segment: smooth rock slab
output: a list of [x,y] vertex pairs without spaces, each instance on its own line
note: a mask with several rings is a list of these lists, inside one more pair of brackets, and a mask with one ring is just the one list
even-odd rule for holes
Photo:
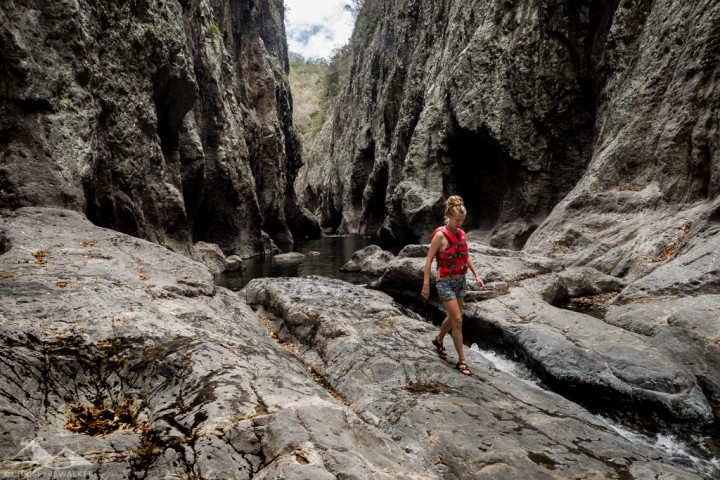
[[[407,451],[436,466],[446,478],[504,479],[517,478],[659,478],[663,475],[672,475],[676,478],[701,478],[664,463],[644,447],[629,443],[584,409],[563,398],[498,371],[480,355],[466,350],[473,376],[467,378],[454,370],[455,353],[450,346],[449,360],[439,359],[429,344],[435,329],[428,324],[402,315],[388,295],[335,280],[312,276],[302,278],[254,279],[242,291],[249,303],[272,313],[282,320],[301,346],[313,350],[321,360],[323,376],[360,416],[392,437]],[[436,380],[448,390],[435,394],[427,391],[411,392],[409,385],[432,386]],[[550,474],[547,465],[555,467]]]
[[694,375],[714,411],[716,418],[720,416],[720,295],[700,295],[693,297],[672,297],[659,299],[653,298],[624,305],[611,305],[605,317],[606,322],[643,336],[646,342],[652,345],[666,356],[682,361],[683,368]]
[[[85,462],[72,468],[81,478],[115,479],[128,478],[280,479],[353,478],[367,479],[436,478],[432,466],[420,462],[336,400],[315,381],[299,358],[279,346],[246,303],[233,292],[213,286],[211,272],[202,264],[145,241],[97,227],[77,213],[53,209],[19,209],[0,226],[0,477],[32,476],[36,478],[60,478],[60,472],[46,467],[37,445],[54,458],[66,447]],[[115,411],[129,399],[133,428],[99,437],[70,432],[65,428],[74,405]]]
[[512,347],[553,388],[574,398],[605,410],[614,409],[646,417],[659,415],[671,422],[689,422],[702,425],[713,421],[713,412],[694,375],[677,358],[655,347],[642,336],[608,324],[591,316],[558,308],[530,297],[519,286],[504,297],[470,305],[466,314],[467,321],[487,330],[495,330],[505,344]]

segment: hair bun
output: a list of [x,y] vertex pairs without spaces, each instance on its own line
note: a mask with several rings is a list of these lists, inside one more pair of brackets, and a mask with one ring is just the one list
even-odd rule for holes
[[456,195],[448,198],[447,203],[447,207],[452,207],[463,206],[464,204],[462,197]]
[[466,214],[463,198],[457,195],[453,195],[448,198],[446,202],[446,216],[454,215],[456,213]]

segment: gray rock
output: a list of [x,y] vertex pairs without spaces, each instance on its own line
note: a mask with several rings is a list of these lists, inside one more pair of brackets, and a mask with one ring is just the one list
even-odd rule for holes
[[240,270],[244,270],[245,268],[243,261],[239,256],[235,255],[231,255],[225,258],[224,271],[228,272],[232,272]]
[[624,409],[640,416],[656,414],[676,422],[690,422],[701,425],[714,418],[710,404],[699,384],[699,380],[683,363],[682,359],[657,349],[645,337],[614,326],[590,316],[554,307],[540,300],[532,300],[520,286],[504,297],[470,305],[466,315],[467,321],[480,329],[499,331],[503,342],[518,353],[555,390],[598,407]]
[[288,252],[290,253],[277,254],[272,257],[273,262],[280,263],[298,263],[302,262],[306,258],[304,254],[297,252]]
[[194,246],[195,251],[200,257],[203,262],[210,270],[213,275],[216,276],[222,273],[226,270],[226,258],[222,251],[218,245],[204,242],[197,242]]
[[[310,276],[298,278],[252,280],[243,292],[249,303],[262,306],[281,319],[300,344],[315,351],[324,361],[323,376],[336,392],[353,405],[360,417],[393,438],[411,455],[435,467],[446,478],[545,478],[547,465],[554,465],[556,478],[601,478],[623,472],[643,478],[669,474],[681,478],[700,478],[671,465],[641,445],[629,443],[591,414],[569,401],[496,370],[488,360],[472,351],[466,352],[474,376],[466,377],[453,370],[452,365],[433,354],[430,342],[435,329],[423,322],[406,317],[394,306],[389,296],[339,281]],[[450,362],[456,360],[451,347]],[[287,438],[296,438],[293,432]]]
[[[606,81],[601,92],[602,101],[598,110],[596,147],[587,171],[582,180],[529,240],[528,245],[547,254],[568,254],[579,263],[595,266],[604,272],[636,279],[654,270],[657,265],[652,261],[664,247],[680,239],[687,223],[712,216],[718,205],[717,156],[714,152],[715,134],[711,119],[716,117],[718,108],[717,81],[710,68],[720,49],[717,44],[705,49],[713,28],[703,20],[720,12],[720,4],[710,2],[702,13],[689,4],[661,1],[643,8],[619,7],[607,38],[615,47],[606,61]],[[696,225],[685,242],[692,243],[692,236],[701,236],[704,226]],[[645,85],[641,92],[634,87],[639,84]],[[673,74],[669,74],[667,65],[673,65]],[[702,54],[689,54],[699,48]]]
[[429,245],[423,245],[411,244],[403,247],[396,257],[400,258],[409,257],[422,258],[426,258],[429,249]]
[[[468,327],[484,333],[487,341],[517,353],[552,387],[573,398],[633,412],[639,416],[657,414],[676,422],[689,422],[701,424],[714,418],[712,407],[716,402],[716,386],[720,378],[709,369],[701,368],[698,374],[684,364],[700,362],[696,346],[683,347],[693,352],[686,357],[666,354],[646,339],[643,332],[634,333],[626,331],[618,320],[606,321],[556,307],[572,297],[589,296],[622,290],[626,282],[587,267],[562,270],[551,260],[522,253],[470,244],[470,253],[477,268],[490,279],[484,291],[469,281],[464,317]],[[424,259],[404,256],[393,261],[385,273],[372,287],[421,302],[420,293],[423,279]],[[444,311],[434,289],[434,271],[431,277],[431,299],[424,303],[435,308],[442,319]],[[664,332],[682,345],[688,344],[686,331],[668,329]],[[613,302],[622,302],[622,293],[607,307],[614,311]],[[710,331],[703,341],[710,342],[714,335]]]
[[[425,242],[443,218],[445,198],[450,191],[465,196],[468,208],[467,226],[484,230],[483,238],[494,246],[520,249],[531,233],[580,178],[592,152],[595,94],[584,83],[594,75],[596,57],[575,52],[605,52],[605,32],[615,13],[611,8],[600,10],[588,4],[569,12],[556,2],[537,4],[452,1],[443,5],[392,0],[384,4],[381,22],[375,8],[363,9],[357,22],[365,27],[362,33],[357,32],[349,49],[353,70],[329,114],[326,126],[331,135],[318,134],[295,186],[301,203],[321,216],[323,223],[345,231],[374,232],[380,229],[383,238],[403,243]],[[556,32],[573,44],[553,40]]]
[[680,3],[669,0],[612,3],[574,2],[572,7],[555,0],[538,3],[453,0],[445,3],[387,0],[380,15],[374,7],[360,11],[359,28],[346,51],[353,66],[299,174],[295,189],[301,202],[321,217],[324,226],[345,231],[374,232],[402,244],[422,242],[443,218],[441,200],[453,192],[465,197],[468,208],[467,228],[479,231],[474,240],[517,250],[527,245],[542,255],[570,255],[577,265],[589,265],[615,276],[649,273],[648,263],[665,245],[677,239],[685,223],[696,218],[698,204],[714,202],[718,196],[717,113],[720,109],[715,65],[719,52],[713,20],[720,11],[718,2]]
[[370,245],[355,252],[347,263],[341,267],[340,271],[351,272],[361,272],[377,276],[381,276],[388,267],[388,265],[395,257],[392,253],[384,250],[377,245]]
[[682,363],[683,368],[694,375],[713,409],[716,417],[720,416],[720,378],[718,374],[720,365],[720,297],[716,295],[697,295],[699,296],[682,298],[674,297],[655,299],[637,300],[624,305],[610,305],[605,318],[606,322],[642,336],[662,354]]
[[279,248],[268,234],[264,232],[261,232],[262,243],[263,247],[263,252],[265,255],[274,254],[280,253],[282,251]]
[[[0,223],[0,391],[4,392],[0,401],[0,473],[6,477],[58,478],[61,472],[41,465],[60,454],[77,456],[79,463],[61,474],[107,479],[130,478],[143,471],[143,478],[333,478],[403,479],[440,478],[429,467],[401,449],[390,437],[369,426],[316,382],[300,359],[276,343],[258,317],[234,292],[215,287],[207,267],[152,243],[94,226],[78,213],[64,210],[23,208]],[[72,414],[73,407],[118,412],[127,407],[130,428],[95,438]],[[79,426],[77,434],[67,430],[72,422]]]

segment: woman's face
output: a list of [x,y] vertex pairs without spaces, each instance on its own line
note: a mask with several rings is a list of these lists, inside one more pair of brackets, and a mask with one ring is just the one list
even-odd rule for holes
[[466,215],[461,213],[457,213],[448,217],[448,228],[452,229],[456,229],[462,226],[463,223]]

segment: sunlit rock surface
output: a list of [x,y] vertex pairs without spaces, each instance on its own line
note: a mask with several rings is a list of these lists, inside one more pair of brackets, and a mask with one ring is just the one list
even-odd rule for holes
[[379,276],[383,274],[387,268],[389,264],[395,257],[392,253],[384,250],[380,247],[376,245],[369,245],[353,254],[349,261],[341,267],[341,271],[350,272],[360,272],[372,275]]

